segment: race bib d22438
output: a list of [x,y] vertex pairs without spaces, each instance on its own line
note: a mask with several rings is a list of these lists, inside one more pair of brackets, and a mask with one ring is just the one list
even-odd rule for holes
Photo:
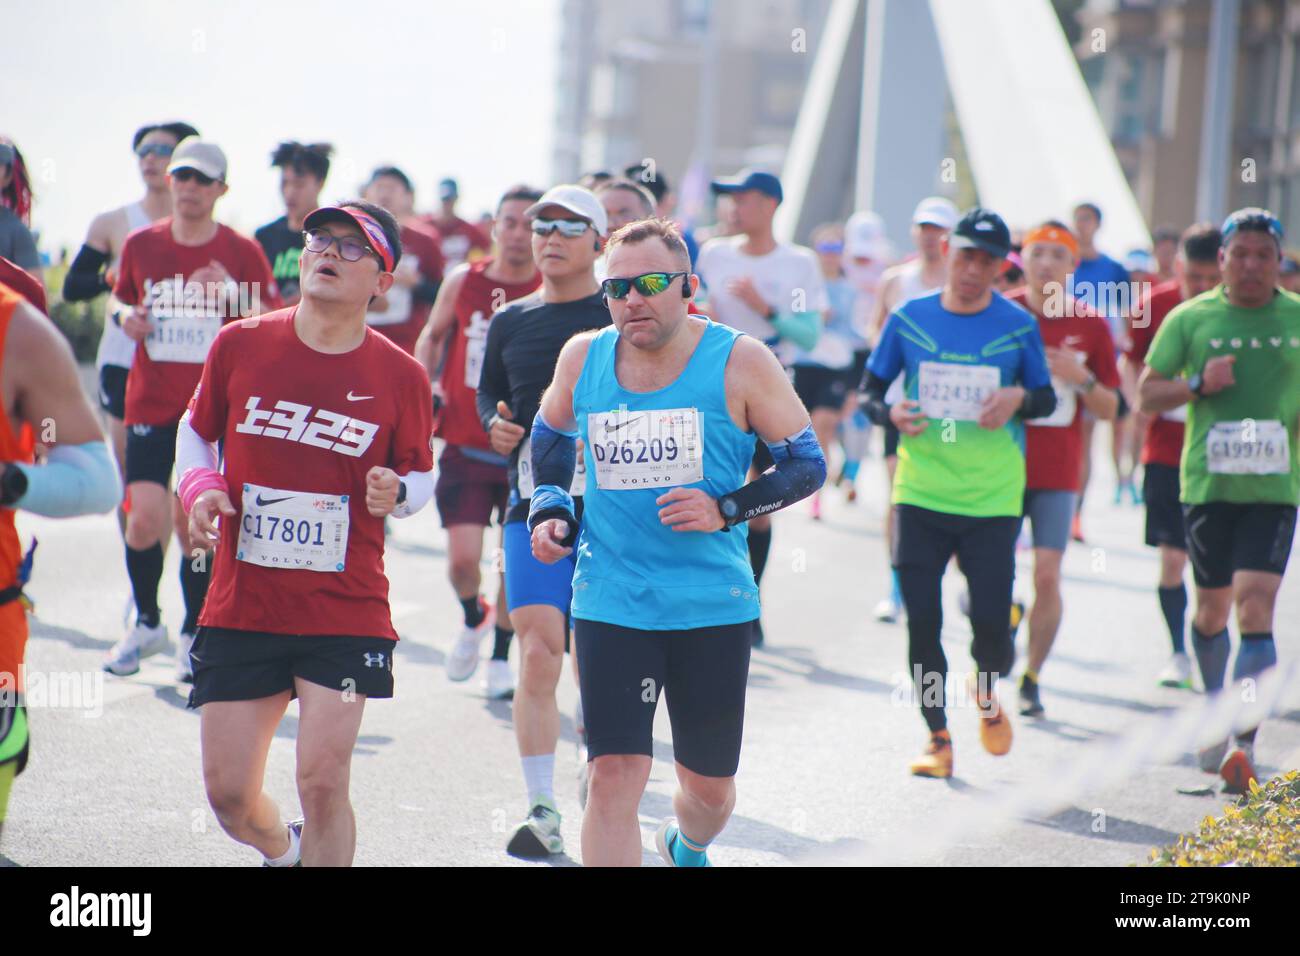
[[243,487],[241,516],[236,557],[240,560],[266,567],[310,570],[321,572],[342,572],[345,567],[349,522],[349,496],[284,490],[246,483]]
[[629,490],[686,485],[703,480],[703,448],[702,419],[696,407],[631,411],[594,412],[588,415],[587,434],[596,471],[597,487],[603,490]]
[[921,361],[919,368],[918,398],[923,412],[928,418],[964,421],[978,421],[984,403],[1001,385],[1000,371],[996,366],[982,365],[965,365],[939,362]]

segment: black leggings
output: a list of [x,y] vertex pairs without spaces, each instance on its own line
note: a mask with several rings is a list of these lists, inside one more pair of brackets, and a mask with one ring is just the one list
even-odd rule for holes
[[948,665],[941,643],[942,620],[941,582],[949,560],[955,554],[968,585],[973,639],[971,649],[981,686],[992,688],[998,675],[1009,673],[1014,660],[1009,624],[1015,569],[1015,547],[1022,520],[1020,516],[976,517],[947,514],[909,505],[895,505],[896,529],[893,560],[907,614],[910,670],[923,716],[932,733],[946,727],[945,706]]

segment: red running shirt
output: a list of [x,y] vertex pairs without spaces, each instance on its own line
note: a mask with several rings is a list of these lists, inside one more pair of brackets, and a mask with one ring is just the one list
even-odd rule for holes
[[[391,621],[384,564],[384,520],[370,515],[365,505],[366,475],[373,466],[389,467],[401,475],[432,470],[431,393],[424,368],[372,329],[360,347],[342,355],[317,352],[302,342],[293,326],[297,307],[229,325],[216,336],[191,405],[191,427],[210,443],[224,439],[224,471],[236,517],[223,522],[211,582],[200,619],[201,625],[286,634],[397,637]],[[301,520],[304,508],[346,517],[344,570],[317,571],[294,566],[265,566],[246,557],[251,552],[319,543],[338,532],[337,520],[321,529],[314,520]],[[245,520],[245,501],[258,506],[263,521]],[[277,533],[290,531],[288,546]]]
[[454,325],[440,380],[446,403],[436,423],[435,434],[449,444],[490,450],[490,443],[477,412],[476,397],[489,323],[495,312],[511,301],[529,294],[540,286],[541,276],[537,272],[524,284],[503,284],[490,279],[484,274],[494,260],[485,258],[469,266],[460,285],[454,305]]
[[[280,307],[281,303],[268,261],[258,243],[219,223],[214,238],[200,247],[177,244],[171,233],[172,218],[168,217],[129,235],[123,247],[114,294],[125,305],[147,305],[155,330],[148,341],[137,343],[135,358],[126,385],[125,424],[172,425],[180,419],[199,379],[206,353],[220,325],[240,316],[256,315]],[[239,286],[234,294],[188,282],[190,274],[214,261],[220,263]]]
[[[1082,394],[1067,388],[1057,390],[1058,407],[1051,417],[1025,421],[1027,490],[1060,490],[1078,492],[1082,457]],[[1119,388],[1119,376],[1115,358],[1115,347],[1107,322],[1076,300],[1066,311],[1074,314],[1056,318],[1048,318],[1033,309],[1027,297],[1027,290],[1022,287],[1007,294],[1006,298],[1032,312],[1037,319],[1045,348],[1066,348],[1082,354],[1084,363],[1103,387]]]
[[[1183,300],[1178,281],[1170,281],[1154,287],[1144,307],[1137,309],[1130,333],[1130,346],[1126,353],[1134,363],[1143,363],[1156,333],[1167,314]],[[1141,457],[1142,464],[1160,464],[1179,468],[1184,439],[1186,405],[1152,417],[1144,441]],[[1143,316],[1150,320],[1143,323]]]

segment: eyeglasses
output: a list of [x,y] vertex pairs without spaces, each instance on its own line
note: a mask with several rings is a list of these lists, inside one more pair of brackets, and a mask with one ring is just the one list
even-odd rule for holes
[[688,272],[654,272],[627,278],[607,278],[602,284],[602,290],[607,298],[619,300],[626,298],[633,285],[641,295],[646,297],[658,295],[667,290],[676,278],[688,276]]
[[559,231],[561,235],[570,238],[575,238],[582,235],[590,226],[589,222],[578,220],[560,220],[539,218],[532,221],[532,230],[535,235],[546,236],[555,231]]
[[171,173],[171,177],[175,180],[181,182],[185,182],[194,181],[199,185],[204,187],[212,185],[216,180],[192,168],[187,167],[178,169]]
[[382,258],[363,240],[355,236],[335,236],[323,230],[308,230],[303,233],[306,251],[314,253],[324,253],[332,244],[337,243],[341,257],[346,261],[353,262],[359,261],[368,253],[376,256],[380,262],[381,272],[384,267]]
[[164,158],[168,158],[174,153],[174,146],[161,143],[155,143],[151,144],[143,144],[135,150],[136,156],[142,159],[150,155],[154,155]]

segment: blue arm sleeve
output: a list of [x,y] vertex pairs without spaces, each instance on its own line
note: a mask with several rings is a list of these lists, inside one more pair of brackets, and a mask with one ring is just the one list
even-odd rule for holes
[[572,482],[576,466],[576,447],[577,431],[563,432],[552,428],[539,410],[533,421],[531,437],[533,472],[537,485],[530,500],[529,514],[527,523],[530,531],[543,521],[558,517],[569,524],[569,534],[562,543],[568,548],[576,540],[578,529],[573,499],[567,490]]
[[729,527],[755,517],[777,511],[809,496],[823,486],[827,472],[826,462],[812,427],[808,425],[798,433],[782,441],[767,444],[776,466],[734,492],[720,499],[720,509]]
[[122,488],[118,472],[104,442],[98,441],[77,445],[57,445],[51,449],[46,463],[41,465],[19,464],[19,468],[26,474],[28,483],[27,492],[16,503],[16,507],[44,516],[60,518],[112,511],[122,499]]

